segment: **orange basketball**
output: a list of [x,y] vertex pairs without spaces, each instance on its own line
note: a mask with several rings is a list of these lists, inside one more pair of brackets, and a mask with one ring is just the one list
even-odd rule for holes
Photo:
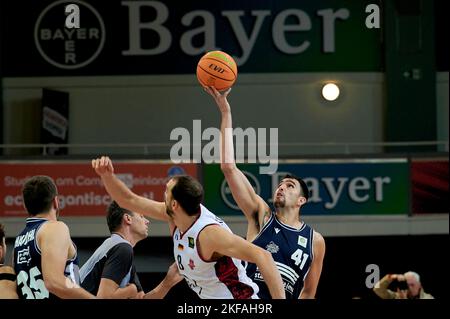
[[199,60],[196,73],[198,80],[203,87],[208,86],[213,86],[220,91],[228,89],[235,83],[237,76],[237,66],[233,58],[225,52],[219,51],[212,51],[207,53]]

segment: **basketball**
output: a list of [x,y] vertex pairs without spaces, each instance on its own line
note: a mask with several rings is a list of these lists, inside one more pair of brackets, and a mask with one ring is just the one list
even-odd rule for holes
[[233,58],[225,52],[219,51],[212,51],[205,54],[199,61],[197,65],[197,70],[196,72],[198,80],[203,87],[208,86],[212,86],[220,91],[228,89],[235,83],[237,76],[237,66]]

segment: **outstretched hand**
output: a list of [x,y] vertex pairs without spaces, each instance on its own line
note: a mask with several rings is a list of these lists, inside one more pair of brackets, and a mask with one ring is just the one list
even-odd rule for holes
[[173,286],[185,278],[179,274],[178,266],[176,262],[174,262],[169,268],[167,273],[166,278],[169,282],[171,287],[172,286]]
[[222,93],[219,92],[216,88],[211,86],[212,87],[204,87],[204,90],[208,93],[213,97],[217,104],[219,109],[222,113],[231,111],[230,110],[230,106],[227,100],[228,95],[231,91],[231,87]]
[[92,166],[97,174],[101,177],[102,176],[114,173],[114,169],[110,158],[106,156],[102,156],[101,158],[93,159],[92,162]]

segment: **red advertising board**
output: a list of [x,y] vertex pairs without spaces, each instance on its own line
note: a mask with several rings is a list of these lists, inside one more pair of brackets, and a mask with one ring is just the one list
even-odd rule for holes
[[449,164],[448,160],[413,160],[411,164],[412,199],[413,214],[449,213]]
[[[106,192],[99,177],[92,168],[90,161],[50,162],[28,162],[0,162],[0,216],[5,217],[27,216],[22,204],[21,189],[27,178],[36,175],[46,175],[52,177],[57,185],[62,216],[105,216],[106,206],[110,203],[111,199]],[[114,161],[115,174],[134,192],[149,198],[162,201],[166,183],[171,175],[182,174],[187,174],[197,178],[198,170],[196,164],[184,164],[176,165],[169,163],[165,164],[142,161]]]

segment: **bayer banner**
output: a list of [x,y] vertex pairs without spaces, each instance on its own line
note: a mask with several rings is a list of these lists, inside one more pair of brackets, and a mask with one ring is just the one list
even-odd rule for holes
[[[266,0],[249,1],[233,0],[210,1],[206,0],[187,1],[171,0],[157,1],[139,0],[62,0],[58,1],[35,0],[31,1],[2,1],[0,15],[4,27],[1,35],[4,72],[5,77],[30,76],[116,75],[151,74],[194,74],[197,62],[207,51],[220,50],[229,53],[236,61],[240,72],[294,72],[343,71],[378,72],[382,69],[380,28],[367,27],[368,14],[366,10],[369,5],[380,4],[380,0],[360,0],[356,1],[326,0],[303,1],[291,0],[276,1]],[[78,9],[68,16],[65,10],[68,4],[76,5]],[[80,22],[68,25],[67,20]]]
[[[310,198],[308,204],[302,208],[302,215],[402,215],[409,214],[409,167],[406,159],[391,159],[387,160],[336,161],[320,162],[313,161],[294,164],[279,164],[277,172],[271,175],[259,175],[259,164],[243,164],[238,166],[247,177],[255,190],[269,205],[273,209],[272,198],[280,180],[287,174],[295,175],[304,179],[310,190]],[[203,178],[205,190],[205,202],[209,208],[220,215],[243,215],[232,198],[231,192],[220,169],[220,165],[205,165],[203,169]]]

